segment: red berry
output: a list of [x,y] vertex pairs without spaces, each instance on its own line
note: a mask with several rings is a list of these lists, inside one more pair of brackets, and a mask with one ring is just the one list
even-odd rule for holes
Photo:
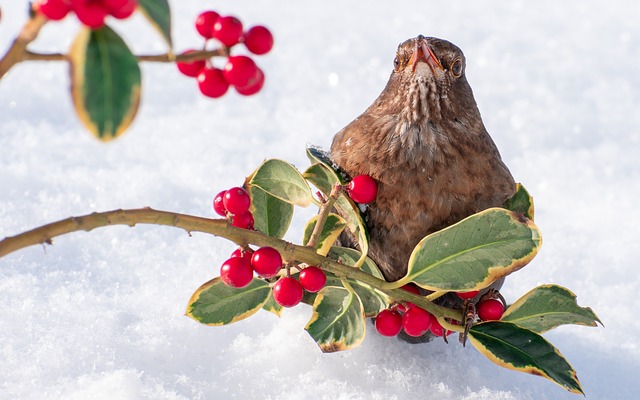
[[262,277],[267,278],[275,276],[281,269],[283,262],[281,255],[277,250],[268,246],[259,248],[255,251],[251,259],[251,264],[256,273]]
[[214,197],[213,204],[214,211],[219,215],[225,217],[226,217],[227,210],[226,209],[223,202],[223,197],[226,192],[226,190],[224,190],[220,192]]
[[367,175],[356,175],[352,180],[347,187],[347,191],[352,200],[356,201],[355,202],[364,204],[372,202],[376,198],[377,194],[377,184],[375,180]]
[[229,84],[223,76],[222,70],[215,68],[205,68],[200,71],[197,77],[199,88],[202,94],[208,97],[215,98],[223,96],[227,91],[229,87]]
[[402,322],[403,328],[406,334],[413,337],[418,337],[422,335],[427,332],[431,323],[432,317],[430,313],[423,309],[418,307],[414,307],[407,310],[403,317]]
[[217,39],[226,46],[232,46],[238,43],[242,35],[243,30],[243,26],[240,20],[233,16],[226,16],[222,17],[219,17],[215,22],[213,26],[213,37]]
[[241,56],[230,56],[223,70],[224,75],[226,80],[232,85],[242,87],[247,85],[251,79],[251,78],[255,76],[257,67],[254,61],[250,57],[239,55]]
[[477,289],[476,291],[462,292],[456,292],[456,294],[459,298],[464,299],[471,299],[475,297],[479,292]]
[[99,2],[95,2],[92,0],[71,0],[71,5],[77,16],[80,21],[89,28],[96,29],[104,25],[104,20],[108,14],[107,10],[103,3]]
[[118,19],[125,19],[132,15],[138,5],[138,0],[103,0],[103,4],[104,4],[109,14]]
[[232,214],[240,214],[244,213],[249,210],[251,204],[251,200],[247,192],[243,188],[239,187],[234,187],[226,191],[223,197],[223,203],[227,211],[228,211]]
[[249,210],[245,212],[240,214],[236,214],[232,216],[232,225],[239,228],[252,230],[254,227],[254,219],[252,214]]
[[[435,336],[439,337],[443,336],[444,329],[438,320],[434,317],[433,317],[431,321],[431,324],[429,328],[430,332]],[[452,335],[453,331],[446,330],[446,332],[447,336]]]
[[[176,62],[176,66],[183,75],[190,77],[197,77],[200,72],[204,69],[206,65],[204,60],[195,60],[197,61],[185,62]],[[193,52],[196,50],[191,49],[185,51],[180,54],[188,54]]]
[[36,9],[46,17],[51,20],[59,20],[63,19],[67,15],[70,10],[70,8],[66,0],[40,0],[36,5]]
[[253,77],[250,78],[246,86],[238,87],[240,86],[235,86],[236,91],[240,94],[245,96],[249,96],[255,94],[261,90],[264,84],[264,79],[265,79],[263,71],[259,68],[256,68],[256,72]]
[[504,307],[501,301],[494,299],[489,299],[481,302],[477,304],[476,310],[478,315],[480,319],[484,321],[499,320],[502,316],[504,311]]
[[280,305],[284,307],[292,307],[300,303],[304,294],[303,288],[298,281],[291,277],[282,277],[273,285],[273,296],[275,301]]
[[195,27],[199,34],[206,39],[209,39],[213,37],[213,27],[215,23],[220,16],[217,12],[213,11],[205,11],[198,15],[195,21]]
[[[414,285],[410,283],[400,287],[404,290],[413,293],[413,294],[420,295],[419,289]],[[415,304],[414,304],[410,302],[406,302],[406,309],[407,309],[415,307]]]
[[250,263],[244,257],[232,257],[223,263],[220,270],[220,275],[221,279],[226,285],[237,288],[241,288],[247,286],[253,278],[253,270]]
[[397,311],[393,311],[386,309],[379,313],[375,319],[375,325],[376,329],[381,335],[390,337],[395,336],[399,333],[402,328],[403,321],[403,317]]
[[249,262],[251,262],[251,259],[254,252],[249,248],[243,248],[239,247],[238,249],[234,250],[231,254],[230,258],[237,257],[241,257],[248,261]]
[[262,26],[252,26],[248,31],[244,33],[244,43],[248,50],[252,53],[259,55],[266,54],[272,49],[274,41],[273,37],[271,33],[266,27]]
[[326,282],[326,276],[323,270],[317,267],[313,266],[308,266],[301,271],[299,275],[299,279],[301,284],[306,291],[313,293],[317,292],[323,288]]

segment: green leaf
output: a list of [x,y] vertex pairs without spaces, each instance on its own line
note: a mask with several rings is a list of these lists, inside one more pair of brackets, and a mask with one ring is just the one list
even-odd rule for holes
[[427,236],[414,249],[409,260],[407,275],[393,285],[399,287],[412,281],[426,289],[436,291],[468,291],[477,290],[488,286],[494,281],[523,267],[536,255],[541,243],[540,232],[530,219],[522,218],[522,214],[499,208],[491,208],[471,216],[451,226]]
[[525,188],[518,182],[516,186],[516,191],[514,195],[504,203],[502,207],[511,211],[523,213],[527,218],[533,221],[534,219],[534,205],[533,200],[531,196]]
[[[327,255],[327,257],[345,265],[354,266],[361,259],[362,255],[360,251],[350,248],[333,246]],[[378,267],[372,259],[367,257],[361,267],[361,270],[379,279],[384,280],[384,277]]]
[[336,164],[334,164],[330,157],[330,154],[320,148],[312,146],[307,146],[306,151],[307,156],[311,163],[312,164],[319,164],[324,166],[334,174],[338,179],[339,183],[344,184],[346,183],[346,180],[342,173],[340,173]]
[[280,317],[284,309],[284,307],[278,304],[273,297],[273,293],[271,292],[270,292],[269,297],[265,304],[263,305],[263,309],[272,313],[279,317]]
[[591,308],[578,306],[575,294],[566,288],[556,285],[543,285],[533,289],[519,299],[506,310],[501,320],[514,323],[522,327],[539,333],[543,333],[558,326],[565,324],[573,324],[589,326],[597,326],[597,322],[602,323]]
[[265,305],[271,294],[271,289],[268,283],[260,279],[254,278],[249,285],[243,288],[232,288],[223,283],[220,278],[217,277],[198,288],[191,297],[187,308],[186,315],[203,324],[214,326],[226,325],[246,318],[252,315]]
[[[364,313],[366,317],[375,317],[379,312],[388,307],[392,300],[385,293],[381,292],[367,284],[353,279],[347,279],[348,284],[351,286],[359,298],[363,306]],[[349,248],[333,246],[328,253],[327,257],[346,265],[353,266],[362,257],[359,251]],[[368,256],[361,268],[361,270],[382,280],[385,279],[376,264]],[[330,273],[325,271],[327,278],[326,286],[344,287],[342,280],[336,276]],[[305,293],[305,303],[312,304],[316,296],[314,293]]]
[[323,352],[333,352],[346,350],[356,347],[364,340],[366,328],[362,304],[359,298],[353,291],[339,287],[325,286],[316,296],[313,306],[313,313],[310,320],[305,328]]
[[263,190],[255,186],[249,186],[249,192],[251,199],[251,209],[254,219],[254,225],[255,229],[270,236],[282,239],[288,230],[292,220],[294,211],[294,206],[267,193]]
[[[333,165],[327,154],[316,148],[312,147],[307,147],[307,156],[314,164],[306,170],[303,176],[310,182],[327,196],[330,195],[332,188],[335,184],[344,184],[345,181],[339,172],[335,170]],[[368,252],[368,244],[369,240],[368,233],[364,219],[358,206],[348,197],[343,194],[338,197],[334,206],[340,215],[344,218],[347,223],[347,228],[353,235],[356,239],[358,246],[361,251],[361,259],[357,262],[361,263]]]
[[172,47],[171,26],[171,13],[168,0],[139,0],[139,8],[155,29],[159,31],[165,41],[171,50]]
[[249,187],[254,186],[258,187],[273,196],[285,202],[303,207],[306,207],[311,204],[312,198],[309,186],[300,173],[294,166],[287,162],[276,159],[270,159],[263,162],[253,174],[248,179],[247,184]]
[[[359,298],[363,306],[363,310],[365,317],[375,317],[383,310],[389,307],[392,301],[387,295],[379,291],[364,283],[351,279],[347,279],[347,281]],[[342,280],[331,273],[325,272],[327,279],[326,286],[344,287]],[[318,293],[305,292],[303,301],[307,304],[313,304]]]
[[76,111],[80,120],[91,133],[99,139],[105,141],[116,138],[130,126],[137,112],[140,100],[141,75],[137,60],[120,36],[106,25],[101,28],[94,30],[83,28],[76,37],[70,51],[71,79],[71,92]]
[[573,393],[584,394],[575,371],[558,350],[541,336],[536,333],[511,323],[496,321],[475,324],[469,331],[469,338],[474,347],[493,362],[502,367],[543,377],[549,379]]
[[[319,239],[315,246],[317,250],[318,254],[325,256],[329,251],[331,247],[344,229],[346,225],[345,220],[339,215],[330,213],[327,217],[326,221],[322,229]],[[317,223],[318,215],[314,215],[306,224],[303,239],[303,243],[307,244]]]

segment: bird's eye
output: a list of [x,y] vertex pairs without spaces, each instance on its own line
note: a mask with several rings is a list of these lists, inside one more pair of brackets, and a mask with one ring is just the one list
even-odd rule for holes
[[398,68],[400,64],[400,62],[398,58],[399,57],[395,57],[393,64],[394,62],[394,68]]
[[462,74],[463,66],[462,59],[458,58],[452,62],[450,66],[450,71],[452,75],[456,78],[460,77]]

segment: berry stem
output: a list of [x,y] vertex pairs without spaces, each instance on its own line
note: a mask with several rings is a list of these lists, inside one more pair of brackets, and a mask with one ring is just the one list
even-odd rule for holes
[[34,16],[27,21],[18,34],[7,51],[1,59],[0,57],[0,79],[16,64],[24,60],[25,60],[26,48],[30,43],[36,39],[41,29],[46,23],[49,20],[39,13],[35,13]]
[[35,228],[12,237],[7,237],[0,241],[0,258],[23,248],[38,244],[51,244],[54,237],[78,231],[90,231],[96,228],[117,225],[126,225],[132,227],[138,224],[147,224],[178,227],[188,232],[201,232],[223,237],[234,242],[240,246],[251,244],[262,247],[270,246],[279,251],[285,261],[297,261],[316,266],[341,278],[351,278],[369,285],[388,295],[395,300],[411,302],[437,316],[445,317],[462,322],[462,312],[437,305],[423,297],[398,288],[390,288],[390,283],[355,268],[325,257],[317,253],[314,248],[298,245],[255,231],[233,227],[224,219],[212,219],[146,208],[117,210],[72,217]]
[[[60,53],[43,53],[33,52],[27,49],[27,46],[36,39],[41,29],[49,20],[39,13],[34,13],[34,16],[27,21],[6,52],[0,59],[0,79],[2,79],[13,66],[24,61],[69,61],[68,55]],[[186,62],[200,60],[206,60],[212,57],[227,57],[230,51],[225,46],[211,50],[203,50],[195,51],[185,54],[176,55],[171,52],[160,54],[136,55],[137,60],[141,62]]]
[[310,247],[315,249],[327,219],[332,209],[334,204],[343,190],[343,187],[339,184],[334,185],[330,194],[328,198],[322,203],[314,229],[306,245]]

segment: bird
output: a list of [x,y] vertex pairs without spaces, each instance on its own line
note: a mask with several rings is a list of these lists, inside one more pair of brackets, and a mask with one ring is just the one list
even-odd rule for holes
[[[515,193],[516,185],[510,171],[503,161],[496,145],[485,128],[471,88],[466,78],[466,59],[460,48],[447,40],[420,35],[402,42],[397,48],[389,80],[377,99],[359,116],[334,135],[330,150],[330,156],[341,172],[350,177],[363,174],[375,179],[378,186],[377,198],[365,207],[364,216],[369,235],[369,256],[378,266],[387,281],[396,281],[406,275],[409,258],[413,249],[424,237],[485,209],[500,206]],[[357,241],[346,232],[338,239],[341,245],[357,248]]]

